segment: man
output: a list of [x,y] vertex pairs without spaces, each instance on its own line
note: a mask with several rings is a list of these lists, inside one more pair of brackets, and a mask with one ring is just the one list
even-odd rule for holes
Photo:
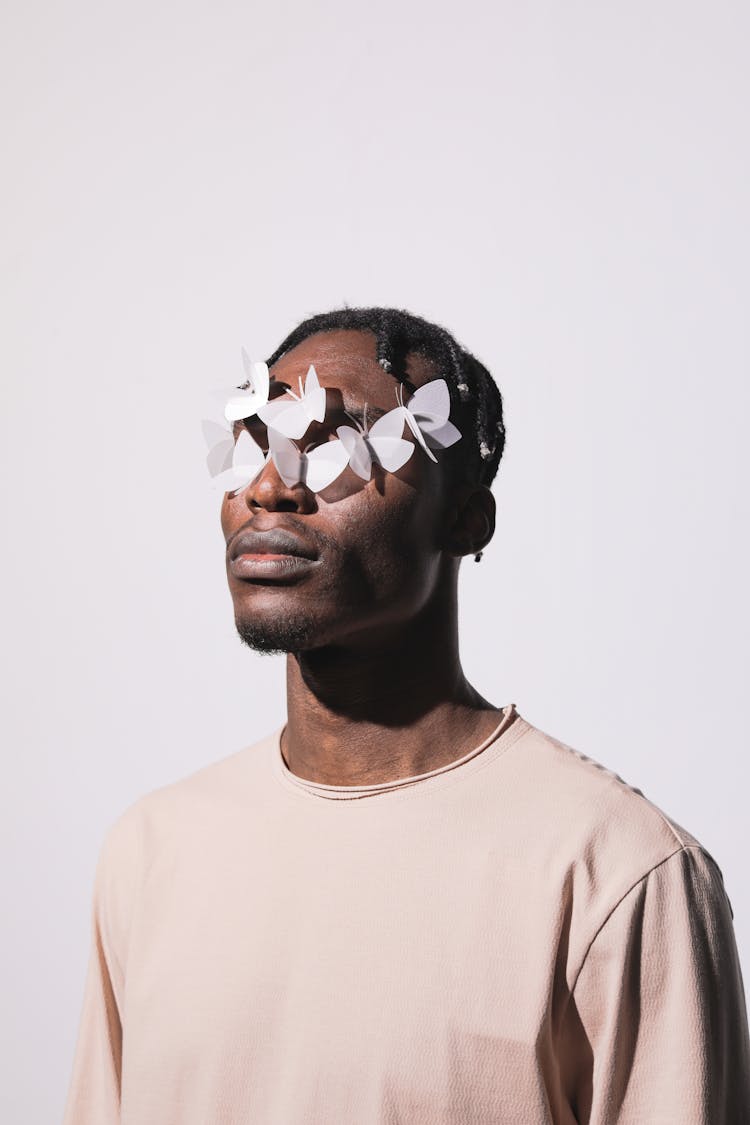
[[502,399],[488,372],[442,329],[400,311],[354,309],[312,318],[292,333],[265,365],[248,366],[248,380],[226,407],[234,438],[211,470],[226,485],[221,515],[237,630],[249,647],[287,654],[287,723],[239,752],[140,799],[111,827],[101,850],[95,884],[92,953],[65,1125],[374,1125],[382,1123],[725,1125],[750,1121],[750,1055],[743,983],[722,872],[698,841],[614,773],[532,726],[511,703],[497,708],[465,680],[459,659],[456,586],[461,558],[480,555],[494,534],[495,508],[490,487],[504,448]]

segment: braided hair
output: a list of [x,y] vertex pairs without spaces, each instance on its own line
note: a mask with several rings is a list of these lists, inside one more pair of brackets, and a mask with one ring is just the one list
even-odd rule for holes
[[452,478],[457,481],[490,485],[497,472],[505,443],[502,396],[489,371],[445,329],[404,310],[389,308],[344,308],[306,318],[286,337],[267,361],[269,367],[283,355],[314,334],[338,330],[359,330],[374,333],[377,344],[377,358],[382,368],[412,392],[416,389],[405,374],[408,354],[416,352],[433,362],[448,385],[451,403],[451,418],[462,432],[462,440],[441,452],[440,459],[447,462]]

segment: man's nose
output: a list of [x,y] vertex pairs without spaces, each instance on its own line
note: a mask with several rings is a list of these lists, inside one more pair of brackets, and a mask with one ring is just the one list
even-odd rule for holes
[[297,482],[290,486],[286,484],[280,475],[272,458],[269,458],[261,471],[247,487],[244,491],[246,505],[251,511],[261,508],[271,511],[293,511],[306,513],[315,510],[315,495],[303,482]]

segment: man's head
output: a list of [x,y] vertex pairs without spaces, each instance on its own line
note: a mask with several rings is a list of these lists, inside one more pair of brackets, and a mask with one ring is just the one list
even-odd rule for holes
[[[493,535],[495,507],[489,487],[501,458],[505,438],[501,395],[488,372],[444,330],[402,311],[383,309],[346,309],[305,320],[269,358],[272,397],[297,390],[312,363],[327,396],[324,422],[312,422],[299,444],[303,448],[336,438],[336,426],[352,423],[346,412],[360,414],[366,402],[368,423],[398,405],[397,384],[407,405],[412,393],[431,380],[445,378],[451,399],[450,419],[463,435],[452,447],[438,450],[436,463],[418,446],[401,469],[388,473],[375,463],[367,482],[348,468],[319,494],[300,483],[285,485],[272,461],[240,492],[224,496],[221,522],[227,544],[227,570],[238,632],[247,644],[262,651],[299,652],[336,645],[363,649],[388,643],[441,602],[455,611],[455,587],[460,557],[480,551]],[[268,575],[241,551],[274,550],[260,545],[264,534],[275,530],[292,534],[302,552],[316,557]],[[267,429],[256,415],[243,423],[264,450],[268,448]],[[261,537],[247,547],[240,538],[249,531]]]

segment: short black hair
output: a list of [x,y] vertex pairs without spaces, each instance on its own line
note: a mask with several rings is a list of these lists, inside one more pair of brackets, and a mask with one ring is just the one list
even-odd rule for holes
[[310,317],[298,325],[283,341],[267,361],[269,367],[283,355],[312,335],[322,332],[348,329],[372,332],[376,336],[378,361],[385,370],[412,392],[416,389],[407,378],[405,365],[408,354],[416,352],[432,361],[448,385],[451,402],[451,417],[461,430],[462,438],[452,446],[438,454],[440,460],[447,459],[453,479],[489,486],[496,475],[505,444],[502,394],[489,371],[444,328],[402,309],[376,307],[368,308],[345,307]]

